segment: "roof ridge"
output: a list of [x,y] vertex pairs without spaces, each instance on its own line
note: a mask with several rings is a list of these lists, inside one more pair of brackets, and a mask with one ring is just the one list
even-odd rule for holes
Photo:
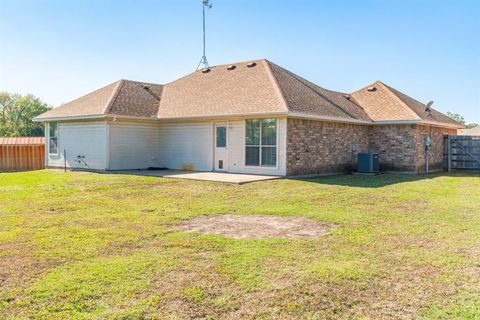
[[271,62],[266,59],[262,59],[261,61],[266,64],[267,71],[269,78],[274,86],[275,90],[279,96],[285,107],[287,112],[289,111],[289,105],[285,97],[282,89],[279,84],[277,79],[273,73],[271,66],[272,62]]
[[154,83],[141,81],[125,79],[121,79],[120,81],[136,83],[143,84],[151,85],[164,86],[164,84]]
[[379,80],[377,80],[375,81],[374,82],[369,84],[369,85],[361,87],[361,88],[354,91],[349,94],[352,95],[361,91],[377,83],[383,83]]
[[402,99],[395,94],[390,87],[382,82],[377,80],[376,84],[377,83],[378,83],[383,86],[390,95],[394,97],[397,101],[398,102],[408,110],[408,112],[416,118],[416,120],[422,120],[422,118],[411,108],[405,103],[404,103]]
[[[268,60],[264,58],[259,58],[261,59],[252,59],[235,62],[222,64],[210,66],[207,68],[212,68],[228,66],[233,65],[240,64],[244,64],[254,62],[261,62],[268,61]],[[202,70],[206,68],[203,68],[196,71],[195,72],[201,71]]]
[[120,91],[123,86],[123,85],[126,80],[122,79],[120,80],[119,80],[117,85],[110,98],[109,97],[109,101],[106,106],[102,114],[108,114],[116,99],[117,98]]

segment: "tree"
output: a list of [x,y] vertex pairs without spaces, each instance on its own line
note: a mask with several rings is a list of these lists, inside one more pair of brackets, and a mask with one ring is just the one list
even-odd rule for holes
[[452,119],[464,125],[465,125],[466,128],[472,128],[477,126],[479,125],[475,123],[471,123],[467,124],[463,116],[462,116],[458,114],[454,114],[450,112],[447,112],[446,115]]
[[51,109],[51,107],[36,97],[30,94],[24,96],[17,94],[12,94],[5,92],[0,92],[0,136],[10,137],[17,136],[44,136],[44,126],[40,123],[35,123],[31,120],[36,116],[39,115]]

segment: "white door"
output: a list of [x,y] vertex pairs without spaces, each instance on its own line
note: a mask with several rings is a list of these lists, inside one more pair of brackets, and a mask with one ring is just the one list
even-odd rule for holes
[[214,167],[215,171],[228,171],[228,143],[227,139],[228,133],[227,123],[215,123],[215,138]]

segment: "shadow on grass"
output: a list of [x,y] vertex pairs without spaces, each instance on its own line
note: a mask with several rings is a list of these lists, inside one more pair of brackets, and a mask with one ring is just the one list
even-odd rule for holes
[[299,180],[307,182],[329,185],[335,185],[364,188],[379,188],[395,184],[425,180],[435,179],[436,178],[446,176],[453,177],[457,176],[462,177],[480,177],[479,172],[469,171],[457,171],[452,173],[444,172],[439,172],[426,175],[427,174],[404,174],[386,173],[373,176],[361,175],[355,175],[349,174],[337,176],[323,176],[307,178],[296,178],[293,180]]

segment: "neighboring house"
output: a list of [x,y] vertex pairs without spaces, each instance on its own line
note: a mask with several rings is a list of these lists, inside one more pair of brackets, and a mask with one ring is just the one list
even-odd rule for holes
[[378,81],[351,94],[340,93],[322,88],[266,60],[255,61],[216,66],[201,70],[164,85],[121,80],[38,116],[35,121],[46,122],[47,153],[46,165],[50,167],[63,167],[65,159],[68,167],[101,170],[115,170],[163,167],[174,169],[279,175],[297,175],[344,172],[351,169],[355,162],[357,151],[380,151],[382,169],[421,172],[424,166],[424,136],[431,136],[430,169],[441,169],[443,164],[443,135],[455,134],[461,125],[436,110],[427,113],[423,104]]
[[461,135],[476,136],[480,136],[480,125],[473,128],[467,129],[463,129],[459,130],[458,134]]

